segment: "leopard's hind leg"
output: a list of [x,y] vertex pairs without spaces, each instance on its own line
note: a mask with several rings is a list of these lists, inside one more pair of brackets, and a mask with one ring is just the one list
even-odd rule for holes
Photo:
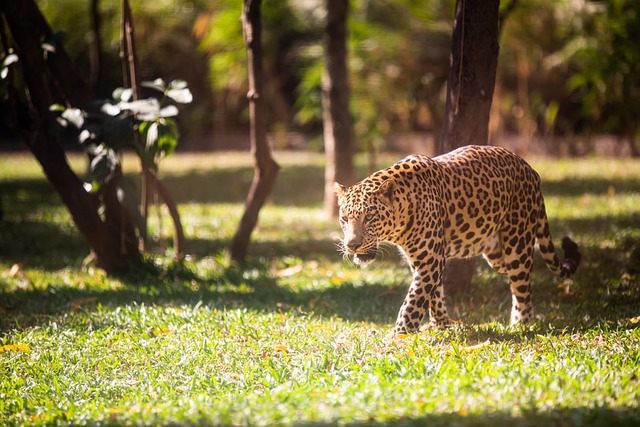
[[511,324],[524,323],[530,322],[534,319],[530,285],[530,278],[533,265],[533,255],[535,243],[535,236],[533,228],[525,231],[519,230],[515,227],[512,227],[500,233],[503,250],[503,256],[505,269],[509,280],[512,297]]

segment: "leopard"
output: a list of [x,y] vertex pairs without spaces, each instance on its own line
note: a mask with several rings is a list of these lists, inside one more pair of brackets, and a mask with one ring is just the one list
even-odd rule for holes
[[512,301],[510,317],[510,325],[525,324],[535,321],[530,287],[536,241],[547,268],[560,279],[571,279],[582,259],[578,245],[568,236],[561,240],[565,259],[561,262],[551,237],[539,174],[520,156],[504,148],[496,146],[468,145],[436,157],[413,154],[386,168],[373,173],[361,181],[348,187],[335,182],[334,189],[337,201],[339,221],[343,234],[340,245],[345,257],[353,257],[354,264],[363,266],[373,262],[378,253],[380,244],[387,243],[397,246],[410,268],[412,280],[390,336],[419,332],[421,324],[428,313],[429,321],[425,328],[449,328],[453,323],[447,311],[442,280],[445,263],[448,259],[467,258],[481,255],[495,271],[508,277]]

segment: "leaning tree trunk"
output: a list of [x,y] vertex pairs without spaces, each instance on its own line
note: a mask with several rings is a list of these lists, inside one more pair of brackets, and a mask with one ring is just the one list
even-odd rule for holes
[[[499,0],[457,0],[451,50],[445,116],[440,144],[440,153],[448,152],[458,147],[474,144],[485,145],[488,140],[488,126],[495,81],[499,46],[498,42]],[[470,287],[474,269],[474,260],[452,260],[447,262],[443,278],[446,289],[452,291],[467,291]]]
[[249,91],[247,95],[249,100],[251,121],[250,134],[252,153],[255,163],[253,180],[246,201],[245,210],[231,245],[231,259],[235,262],[243,262],[246,257],[251,234],[257,223],[259,213],[275,183],[279,167],[273,158],[266,136],[266,122],[263,92],[264,82],[264,76],[262,64],[260,0],[244,0],[242,20],[244,37],[246,46],[249,84]]
[[334,188],[334,182],[338,182],[344,185],[352,185],[354,180],[352,122],[349,106],[350,92],[348,80],[346,39],[347,35],[347,20],[349,4],[348,0],[327,0],[327,20],[324,34],[326,67],[324,73],[322,83],[322,97],[325,155],[326,159],[324,200],[325,212],[330,218],[337,216],[338,210]]
[[[26,143],[42,167],[45,174],[68,209],[76,226],[89,245],[96,264],[108,271],[122,270],[141,262],[133,223],[116,196],[116,185],[108,185],[98,196],[84,191],[83,183],[71,169],[61,146],[47,131],[52,119],[48,107],[54,102],[48,75],[55,81],[55,86],[69,104],[78,105],[89,100],[90,94],[85,83],[77,75],[72,63],[60,45],[45,60],[40,46],[42,38],[50,36],[52,32],[33,0],[0,0],[0,10],[9,26],[20,62],[26,95],[26,105],[20,104],[29,120],[29,124],[22,124],[20,131]],[[104,206],[104,219],[100,216],[101,206]]]

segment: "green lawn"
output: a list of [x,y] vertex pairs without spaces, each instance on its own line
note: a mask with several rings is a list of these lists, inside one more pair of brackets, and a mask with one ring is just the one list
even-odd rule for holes
[[[188,240],[188,257],[182,266],[171,261],[171,223],[152,214],[153,250],[142,271],[119,277],[107,277],[99,270],[82,266],[88,251],[54,192],[30,157],[4,154],[0,158],[0,191],[5,215],[0,224],[0,424],[15,425],[293,425],[458,425],[462,426],[529,425],[585,426],[636,425],[640,424],[640,161],[595,159],[531,162],[542,176],[552,231],[557,239],[568,233],[580,244],[584,260],[572,285],[561,290],[538,256],[533,287],[537,322],[529,327],[508,328],[510,297],[506,281],[480,262],[471,293],[447,296],[450,314],[461,322],[448,331],[430,331],[385,342],[411,277],[393,247],[367,269],[357,269],[337,253],[338,224],[323,218],[321,207],[323,175],[321,156],[301,153],[275,153],[283,167],[273,197],[262,213],[246,267],[229,266],[226,250],[242,211],[243,201],[252,176],[251,161],[246,154],[178,155],[162,163],[163,177],[178,201]],[[78,171],[85,167],[80,157],[72,160]],[[127,171],[135,169],[133,160],[126,158]]]

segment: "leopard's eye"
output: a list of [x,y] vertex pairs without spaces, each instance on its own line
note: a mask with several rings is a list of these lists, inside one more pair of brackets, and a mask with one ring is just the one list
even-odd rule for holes
[[365,214],[363,221],[364,224],[370,223],[373,219],[373,214],[369,213]]
[[348,221],[348,217],[345,215],[341,214],[339,218],[339,221],[342,223],[347,223]]

